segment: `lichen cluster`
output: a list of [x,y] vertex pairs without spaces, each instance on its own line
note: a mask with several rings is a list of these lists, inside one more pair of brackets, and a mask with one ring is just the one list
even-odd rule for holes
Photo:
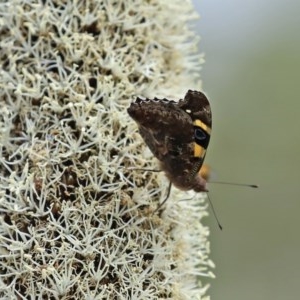
[[126,113],[126,108],[137,95],[146,97],[165,96],[177,99],[183,96],[187,89],[200,89],[199,73],[201,56],[197,53],[197,39],[187,26],[187,22],[196,17],[188,0],[165,1],[161,0],[98,0],[82,1],[52,0],[36,1],[14,0],[0,3],[0,258],[0,299],[201,299],[208,287],[200,285],[201,276],[211,276],[209,257],[208,230],[199,221],[206,213],[206,207],[200,195],[188,201],[178,201],[190,197],[187,193],[173,192],[162,215],[152,213],[159,202],[164,199],[167,183],[163,174],[134,170],[129,168],[156,168],[155,161],[138,134],[136,126]]

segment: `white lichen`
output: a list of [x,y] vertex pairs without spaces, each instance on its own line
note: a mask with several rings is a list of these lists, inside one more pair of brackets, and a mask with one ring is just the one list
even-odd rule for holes
[[[200,283],[203,276],[211,276],[212,263],[209,259],[208,229],[199,222],[207,214],[203,196],[185,193],[174,190],[161,216],[152,213],[165,196],[168,183],[163,174],[129,170],[133,166],[139,168],[155,168],[155,161],[139,135],[135,124],[125,111],[135,96],[180,98],[189,89],[201,89],[199,74],[201,57],[197,52],[198,38],[188,29],[187,22],[196,16],[189,1],[96,0],[84,1],[51,0],[39,1],[13,0],[0,3],[0,214],[0,299],[204,299],[207,288]],[[179,201],[193,196],[191,200]]]

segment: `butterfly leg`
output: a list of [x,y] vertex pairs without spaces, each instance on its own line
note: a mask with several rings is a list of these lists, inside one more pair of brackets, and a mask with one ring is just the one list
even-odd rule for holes
[[161,202],[153,212],[153,214],[160,210],[161,207],[165,204],[168,199],[170,195],[172,184],[171,180],[169,183],[169,184],[166,198],[162,201],[164,202]]
[[161,172],[164,170],[149,169],[138,168],[132,167],[126,168],[128,170],[142,171],[155,172]]

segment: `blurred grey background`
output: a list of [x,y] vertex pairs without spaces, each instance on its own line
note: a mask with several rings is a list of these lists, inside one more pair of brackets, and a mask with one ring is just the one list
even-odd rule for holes
[[300,299],[300,190],[299,186],[300,138],[300,1],[294,0],[283,1],[277,0],[225,0],[194,0],[195,5],[202,18],[196,23],[197,31],[201,36],[200,51],[204,52],[206,62],[201,70],[204,91],[209,95],[213,113],[213,133],[206,160],[212,167],[217,180],[252,183],[257,183],[261,187],[257,190],[223,185],[210,184],[210,195],[224,229],[221,233],[212,215],[205,220],[211,229],[211,256],[216,265],[215,273],[218,278],[207,281],[211,283],[210,294],[213,300],[240,299],[244,300],[281,299]]

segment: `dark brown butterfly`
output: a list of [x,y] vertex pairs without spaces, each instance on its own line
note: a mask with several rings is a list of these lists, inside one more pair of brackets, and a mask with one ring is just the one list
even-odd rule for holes
[[129,115],[135,120],[138,125],[140,134],[154,155],[160,162],[160,166],[170,181],[170,188],[172,183],[178,188],[182,190],[193,190],[197,192],[207,192],[206,181],[199,173],[201,167],[203,163],[211,135],[212,117],[210,106],[207,98],[202,92],[189,90],[186,94],[183,100],[176,101],[165,99],[145,99],[137,98],[135,102],[131,104],[128,110]]

